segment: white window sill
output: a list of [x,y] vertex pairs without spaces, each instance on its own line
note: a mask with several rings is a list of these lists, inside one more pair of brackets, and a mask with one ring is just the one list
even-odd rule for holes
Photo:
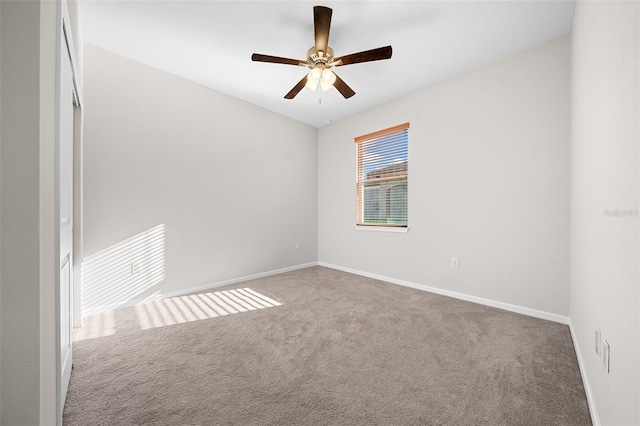
[[367,231],[382,232],[403,233],[407,233],[410,227],[394,227],[376,226],[356,225],[355,228],[358,231]]

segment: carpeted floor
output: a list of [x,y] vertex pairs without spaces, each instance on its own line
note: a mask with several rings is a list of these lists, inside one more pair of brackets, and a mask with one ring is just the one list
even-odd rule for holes
[[87,318],[85,327],[76,333],[74,345],[74,366],[64,412],[64,425],[546,425],[591,425],[589,411],[568,326],[558,324],[324,268],[314,267],[234,285],[227,289],[252,289],[233,293],[219,292],[128,308]]

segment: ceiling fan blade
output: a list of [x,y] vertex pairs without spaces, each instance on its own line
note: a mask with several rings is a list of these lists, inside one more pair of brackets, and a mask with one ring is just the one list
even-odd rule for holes
[[378,48],[351,54],[341,57],[334,59],[334,62],[340,62],[336,66],[340,66],[358,63],[381,60],[387,59],[391,58],[392,54],[392,46],[386,46]]
[[284,64],[305,66],[308,64],[304,61],[293,59],[273,56],[254,53],[251,57],[252,61],[263,62]]
[[[332,13],[332,9],[324,6],[314,6],[314,20],[315,42],[315,48],[319,56],[323,56],[325,51],[327,52],[330,28]],[[320,52],[324,52],[321,55]]]
[[293,99],[305,86],[307,82],[307,75],[305,75],[284,97],[286,99]]
[[355,95],[355,91],[344,82],[338,75],[334,73],[336,78],[336,79],[333,85],[342,95],[346,100],[354,95]]

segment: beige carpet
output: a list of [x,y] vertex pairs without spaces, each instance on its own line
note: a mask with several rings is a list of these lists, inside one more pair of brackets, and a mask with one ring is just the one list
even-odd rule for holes
[[572,342],[567,326],[478,305],[320,267],[315,267],[243,283],[201,295],[119,310],[86,319],[87,326],[74,336],[74,366],[64,413],[64,425],[534,425],[591,425],[591,420]]

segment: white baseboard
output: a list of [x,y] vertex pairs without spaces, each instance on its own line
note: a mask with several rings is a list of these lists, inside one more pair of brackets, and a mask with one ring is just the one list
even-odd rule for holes
[[270,276],[319,265],[317,262],[308,262],[310,263],[301,264],[283,268],[235,278],[177,291],[165,293],[159,291],[150,296],[144,298],[140,297],[131,299],[124,302],[89,308],[83,311],[83,316],[93,315],[101,312],[128,307],[150,302],[154,300],[177,297],[202,292],[212,289],[229,285],[235,284],[260,278]]
[[310,267],[318,265],[399,285],[484,305],[555,322],[570,325],[569,317],[529,308],[451,291],[398,279],[322,262],[311,262],[226,280],[187,289],[166,293],[158,292],[151,296],[144,298],[140,297],[131,299],[124,302],[94,307],[82,311],[84,316],[106,311],[140,304],[164,298],[177,297],[200,292],[224,286]]
[[569,328],[577,358],[584,387],[593,426],[601,426],[600,420],[592,390],[590,386],[580,347],[578,343],[572,322],[570,320],[569,324]]
[[474,296],[420,284],[366,272],[344,267],[323,262],[318,262],[318,265],[387,282],[429,292],[484,305],[542,319],[564,324],[569,325],[570,321],[569,317],[529,308]]
[[243,282],[288,272],[306,268],[319,265],[317,262],[308,262],[310,263],[301,264],[292,266],[245,276],[222,281],[180,291],[168,293],[161,296],[164,298],[177,297],[200,292],[216,288]]

